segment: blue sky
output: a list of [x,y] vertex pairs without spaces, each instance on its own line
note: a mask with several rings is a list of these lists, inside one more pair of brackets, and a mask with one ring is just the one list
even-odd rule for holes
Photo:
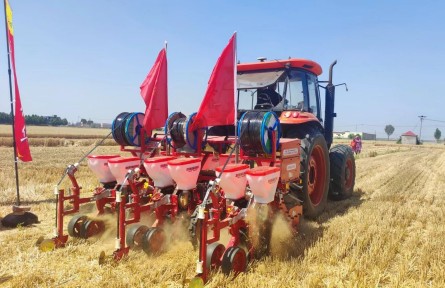
[[[335,130],[341,131],[357,129],[384,137],[384,125],[391,124],[396,128],[393,138],[410,129],[419,134],[420,121],[418,115],[428,116],[423,123],[422,138],[431,140],[437,126],[445,137],[445,122],[434,122],[427,119],[445,120],[442,82],[444,78],[445,56],[445,2],[439,1],[187,1],[47,0],[10,0],[14,15],[17,72],[25,114],[58,115],[72,122],[85,118],[100,122],[111,122],[119,112],[144,111],[144,105],[139,93],[139,87],[152,65],[165,40],[168,40],[169,82],[169,112],[180,111],[188,114],[196,111],[204,95],[209,77],[218,57],[234,31],[238,31],[238,58],[243,62],[255,61],[261,55],[273,60],[291,57],[312,59],[324,68],[321,80],[327,79],[327,71],[330,63],[337,58],[338,63],[334,70],[334,83],[348,82],[349,92],[340,87],[337,91]],[[5,37],[0,39],[0,75],[0,112],[10,112],[7,76]]]

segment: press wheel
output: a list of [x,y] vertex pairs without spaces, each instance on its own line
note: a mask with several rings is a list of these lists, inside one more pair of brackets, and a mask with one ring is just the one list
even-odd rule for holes
[[104,224],[102,221],[92,220],[86,220],[80,227],[80,237],[86,239],[87,239],[100,233],[104,230]]
[[88,219],[89,218],[85,215],[76,215],[72,217],[68,224],[67,230],[68,228],[68,234],[72,237],[81,237],[80,232],[81,234],[81,227]]
[[229,247],[224,253],[222,260],[221,266],[222,268],[222,272],[227,275],[233,272],[235,275],[245,271],[247,266],[247,257],[245,251],[239,247]]
[[142,238],[142,247],[144,251],[148,254],[153,255],[157,255],[161,253],[165,250],[167,237],[163,229],[158,227],[154,228],[149,228],[146,232]]
[[142,248],[143,238],[145,234],[149,229],[150,228],[146,226],[141,224],[136,224],[138,225],[134,225],[129,228],[126,234],[126,243],[128,247],[133,248],[135,247]]
[[225,248],[224,245],[217,242],[214,242],[207,246],[206,259],[206,264],[207,268],[211,270],[214,269],[218,268],[221,264],[221,257],[223,256]]

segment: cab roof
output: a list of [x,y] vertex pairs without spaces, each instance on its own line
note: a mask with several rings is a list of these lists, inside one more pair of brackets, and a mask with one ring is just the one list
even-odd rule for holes
[[277,69],[284,68],[287,66],[295,68],[300,68],[306,70],[315,74],[318,76],[322,73],[322,69],[319,64],[311,60],[296,58],[290,58],[292,59],[280,60],[275,60],[258,62],[248,63],[241,63],[237,65],[238,72],[243,72],[260,70]]

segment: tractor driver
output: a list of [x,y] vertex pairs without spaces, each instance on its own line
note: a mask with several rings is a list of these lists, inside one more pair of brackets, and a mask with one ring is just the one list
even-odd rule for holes
[[274,107],[279,104],[282,100],[283,98],[280,94],[276,92],[276,83],[274,83],[264,88],[259,88],[257,91],[258,94],[257,99],[257,106],[268,105],[268,104]]

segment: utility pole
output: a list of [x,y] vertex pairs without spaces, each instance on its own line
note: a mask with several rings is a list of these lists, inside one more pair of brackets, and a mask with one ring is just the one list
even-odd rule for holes
[[421,115],[417,117],[421,118],[420,119],[421,123],[420,128],[419,141],[421,141],[422,126],[423,120],[428,116]]

